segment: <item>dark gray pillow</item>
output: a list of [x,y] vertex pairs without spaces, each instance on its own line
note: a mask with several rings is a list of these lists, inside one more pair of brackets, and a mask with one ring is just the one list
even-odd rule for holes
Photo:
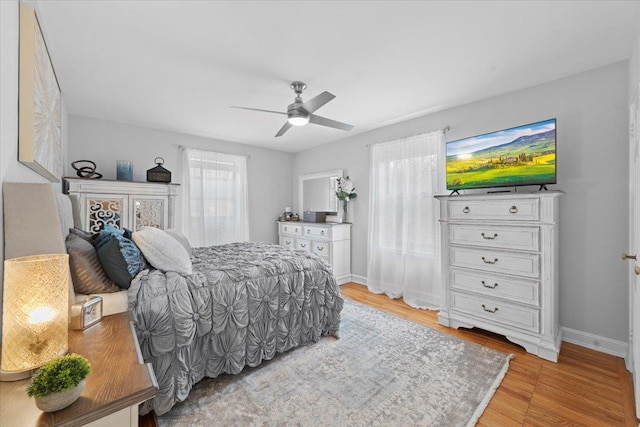
[[92,234],[89,232],[76,228],[70,228],[69,230],[70,234],[73,234],[89,242],[92,242]]
[[106,226],[93,241],[94,246],[101,264],[107,276],[121,288],[127,290],[130,286],[131,281],[145,266],[145,261],[142,254],[133,241],[126,237],[130,232],[117,229],[111,226]]
[[95,249],[91,243],[76,234],[70,233],[66,240],[66,246],[69,258],[70,269],[75,292],[83,294],[108,293],[116,292],[122,290],[119,286],[107,277],[98,257]]

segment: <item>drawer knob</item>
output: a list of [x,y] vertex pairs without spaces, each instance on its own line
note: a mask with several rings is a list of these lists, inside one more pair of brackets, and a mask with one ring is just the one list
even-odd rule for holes
[[463,213],[465,213],[465,214],[470,212],[470,208],[467,206],[466,205],[463,209]]
[[321,235],[324,235],[325,233],[325,231],[323,230],[321,230]]
[[494,313],[498,311],[498,307],[495,307],[493,310],[486,307],[485,304],[482,304],[482,306],[483,310],[490,313]]
[[310,234],[310,229],[305,230],[307,231],[307,234]]
[[489,264],[494,264],[498,262],[498,258],[494,258],[494,260],[493,261],[489,260],[488,260],[484,257],[481,258],[484,263]]
[[294,231],[295,232],[297,233],[298,232],[298,228],[295,228]]
[[489,240],[494,240],[499,235],[496,233],[494,233],[493,237],[485,235],[484,231],[481,235],[484,239]]
[[514,214],[518,212],[518,210],[516,206],[514,205],[515,206],[511,206],[511,208],[509,210],[510,213]]
[[628,260],[630,259],[637,260],[637,256],[635,255],[629,255],[625,253],[623,253],[622,256],[622,260]]
[[285,241],[286,244],[291,244],[291,241]]
[[323,247],[319,246],[316,248],[318,251],[323,251]]
[[306,248],[306,244],[300,244],[300,246],[304,248],[305,246]]
[[634,267],[634,271],[636,275],[640,275],[640,267],[636,266]]
[[498,285],[498,283],[494,283],[493,285],[489,285],[484,282],[486,281],[481,281],[483,287],[490,289],[495,289]]

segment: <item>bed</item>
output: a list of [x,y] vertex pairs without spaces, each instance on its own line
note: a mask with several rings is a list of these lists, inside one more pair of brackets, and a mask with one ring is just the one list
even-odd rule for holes
[[[137,241],[135,232],[133,238],[141,249],[146,248],[145,258],[154,261],[134,277],[128,290],[104,294],[104,314],[128,310],[145,362],[152,364],[159,386],[158,395],[140,407],[141,415],[153,410],[158,414],[166,413],[174,404],[187,398],[193,385],[206,376],[214,378],[221,374],[237,374],[247,366],[254,367],[282,352],[317,341],[323,336],[338,336],[343,300],[329,265],[319,257],[299,251],[291,251],[276,245],[246,242],[194,249],[188,266],[158,269],[160,260],[171,264],[179,249],[155,245],[143,239]],[[57,252],[64,247],[74,223],[69,197],[55,194],[50,184],[4,183],[5,231],[5,257]],[[58,211],[59,222],[55,224],[40,213],[45,205]],[[21,227],[27,224],[31,226],[26,237]],[[166,233],[153,228],[147,234]],[[43,235],[50,236],[50,242],[43,240]],[[32,226],[43,222],[42,229]],[[176,239],[167,242],[175,246]]]

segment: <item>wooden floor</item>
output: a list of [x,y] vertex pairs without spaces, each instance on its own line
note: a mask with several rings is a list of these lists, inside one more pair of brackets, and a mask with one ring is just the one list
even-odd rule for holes
[[[411,308],[400,299],[394,300],[384,295],[371,294],[364,286],[352,283],[340,286],[343,296],[438,330],[505,352],[515,354],[506,376],[479,421],[478,426],[558,426],[565,425],[588,426],[639,426],[635,414],[631,375],[626,369],[623,359],[564,342],[557,364],[526,353],[523,348],[510,342],[501,336],[477,329],[461,329],[457,330],[439,325],[437,321],[437,312]],[[151,427],[155,424],[152,416],[140,417],[140,426]]]
[[505,377],[479,422],[477,426],[548,426],[571,425],[594,426],[639,426],[635,416],[634,401],[631,375],[626,369],[623,359],[564,342],[557,364],[526,353],[523,348],[508,341],[504,337],[480,330],[454,329],[438,325],[437,312],[411,308],[400,299],[393,300],[384,295],[371,294],[364,286],[352,283],[341,286],[341,291],[344,296],[421,324],[504,352],[516,354]]

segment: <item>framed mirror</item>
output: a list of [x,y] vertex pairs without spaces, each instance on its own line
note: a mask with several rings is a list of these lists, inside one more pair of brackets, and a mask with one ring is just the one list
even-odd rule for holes
[[337,179],[343,177],[343,170],[334,170],[325,172],[311,174],[301,175],[299,179],[299,207],[304,212],[308,211],[325,212],[329,215],[336,215],[338,211],[338,200],[335,194],[337,187]]

